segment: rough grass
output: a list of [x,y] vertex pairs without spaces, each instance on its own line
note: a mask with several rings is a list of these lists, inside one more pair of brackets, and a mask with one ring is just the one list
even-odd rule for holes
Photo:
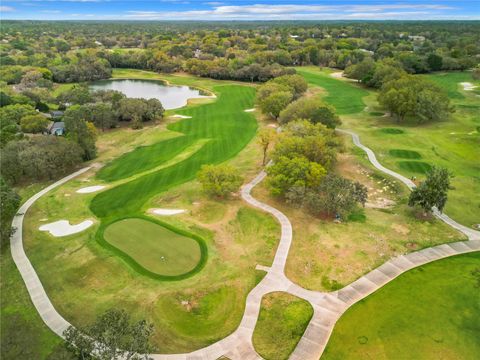
[[[236,155],[251,139],[254,135],[257,127],[256,121],[252,115],[242,111],[253,106],[254,89],[247,87],[230,85],[215,87],[215,91],[219,94],[218,100],[213,103],[183,109],[177,112],[183,115],[191,116],[191,119],[184,119],[168,126],[169,130],[181,133],[185,135],[141,150],[145,165],[141,165],[142,169],[152,166],[157,166],[162,162],[156,159],[159,151],[175,151],[170,149],[172,142],[175,147],[185,147],[193,141],[203,139],[211,139],[196,152],[186,159],[171,166],[140,177],[134,180],[101,193],[92,200],[91,209],[94,214],[101,218],[126,215],[138,212],[149,198],[173,186],[192,180],[200,168],[202,164],[222,162]],[[115,169],[110,171],[108,176],[113,179],[124,176],[124,167],[128,167],[133,158],[126,156],[113,161],[109,167]]]
[[[292,223],[293,231],[293,239],[286,265],[286,275],[293,281],[303,287],[314,290],[333,291],[350,283],[394,256],[439,244],[465,239],[462,235],[440,221],[418,221],[413,214],[411,209],[406,205],[407,191],[395,182],[372,170],[364,155],[349,155],[355,148],[345,139],[347,153],[340,155],[336,167],[336,173],[361,183],[368,187],[368,202],[365,209],[359,209],[346,221],[339,223],[311,216],[304,210],[293,208],[280,199],[273,198],[262,183],[253,190],[255,196],[285,213]],[[393,202],[390,206],[383,206],[383,199]]]
[[452,257],[437,261],[409,271],[350,308],[336,324],[322,360],[403,359],[422,359],[426,360],[447,359],[476,359],[480,351],[480,293],[477,280],[472,273],[475,269],[480,269],[480,252]]
[[403,134],[404,132],[404,130],[396,128],[384,128],[380,129],[381,132],[387,134],[394,134],[392,135]]
[[395,157],[407,159],[420,159],[422,156],[416,151],[400,149],[391,149],[390,151],[389,149],[389,154]]
[[157,274],[170,276],[181,275],[189,272],[194,269],[200,261],[201,255],[201,249],[198,243],[193,239],[174,232],[156,223],[142,219],[136,218],[131,218],[118,221],[108,226],[105,230],[104,237],[107,242],[114,246],[127,255],[147,270]]
[[368,91],[360,87],[344,81],[336,79],[330,76],[329,72],[320,70],[319,68],[313,67],[297,67],[296,69],[298,73],[304,77],[310,85],[317,86],[324,88],[328,94],[323,98],[326,102],[334,106],[340,115],[351,114],[360,112],[364,110],[365,104],[362,98],[368,95]]
[[419,161],[400,161],[396,163],[400,166],[398,167],[409,172],[410,173],[425,174],[432,169],[431,165],[425,162]]
[[295,348],[306,328],[313,314],[313,308],[308,302],[287,293],[277,292],[265,295],[262,301],[259,317],[254,331],[252,340],[256,351],[266,360],[280,360],[287,359]]

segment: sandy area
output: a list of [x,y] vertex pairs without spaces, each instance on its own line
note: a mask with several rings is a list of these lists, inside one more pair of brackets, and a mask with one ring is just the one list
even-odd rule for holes
[[92,193],[101,190],[105,188],[105,186],[101,185],[97,185],[95,186],[91,186],[82,188],[77,190],[76,192],[79,193],[83,194]]
[[251,112],[255,111],[255,108],[252,108],[244,110],[246,112]]
[[180,214],[186,212],[186,210],[184,209],[171,209],[157,208],[155,209],[151,209],[151,213],[155,214],[156,215],[168,216]]
[[60,220],[55,222],[43,225],[39,227],[39,231],[49,231],[52,236],[59,237],[66,236],[80,232],[88,228],[93,224],[93,220],[86,220],[76,225],[70,225],[69,220]]
[[344,72],[342,71],[340,72],[335,72],[330,74],[330,76],[337,79],[341,79],[354,82],[357,82],[357,80],[348,78],[344,76]]
[[178,114],[170,116],[174,118],[178,118],[185,119],[192,118],[191,116],[187,116]]
[[462,85],[464,90],[467,91],[471,91],[477,88],[478,87],[469,82],[461,82],[460,84]]

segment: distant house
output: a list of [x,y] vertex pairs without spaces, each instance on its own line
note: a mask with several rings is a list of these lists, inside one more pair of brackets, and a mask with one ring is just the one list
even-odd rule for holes
[[425,41],[425,37],[423,36],[411,35],[407,37],[409,38],[408,39],[415,41],[423,41],[421,42]]
[[95,41],[94,43],[98,46],[103,46],[103,45],[100,41],[96,40]]
[[65,126],[64,122],[54,122],[47,128],[48,134],[57,136],[61,136],[65,135]]
[[63,111],[55,110],[56,111],[52,111],[51,114],[52,119],[58,119],[62,118],[64,113]]

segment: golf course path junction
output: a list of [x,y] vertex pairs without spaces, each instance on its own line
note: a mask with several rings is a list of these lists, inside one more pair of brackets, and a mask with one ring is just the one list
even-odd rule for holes
[[[216,359],[224,355],[233,360],[261,359],[254,349],[252,343],[252,337],[259,313],[262,297],[268,293],[282,291],[286,292],[306,300],[313,306],[314,312],[308,326],[290,358],[297,360],[318,360],[323,352],[337,320],[351,306],[408,270],[446,257],[480,250],[480,232],[465,227],[435,209],[434,213],[438,218],[467,236],[469,240],[436,246],[393,258],[349,285],[337,291],[327,293],[307,290],[293,283],[285,276],[284,269],[292,239],[292,227],[288,218],[280,211],[255,199],[251,194],[251,190],[267,176],[263,171],[249,183],[242,187],[241,196],[249,204],[273,215],[281,223],[281,238],[271,267],[260,266],[256,268],[268,272],[260,283],[251,290],[246,299],[245,310],[239,326],[234,332],[225,338],[206,347],[186,354],[150,354],[154,360],[167,359],[171,360]],[[22,228],[25,214],[33,203],[48,192],[90,169],[86,167],[56,182],[34,195],[21,206],[13,220],[12,225],[16,230],[11,238],[11,251],[13,259],[20,273],[35,307],[46,325],[59,336],[63,337],[63,332],[71,325],[57,311],[52,304],[36,272],[25,253],[23,246]],[[377,160],[372,150],[362,145],[357,134],[350,131],[337,129],[340,133],[351,134],[354,144],[366,152],[369,160],[379,170],[401,181],[411,189],[415,186],[409,179],[382,166]]]

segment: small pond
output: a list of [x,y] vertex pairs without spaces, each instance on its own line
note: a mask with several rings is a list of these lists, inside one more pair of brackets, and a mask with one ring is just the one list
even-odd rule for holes
[[115,80],[103,80],[94,82],[90,84],[90,89],[94,91],[99,90],[115,90],[121,92],[131,98],[142,98],[149,99],[154,98],[158,99],[166,110],[178,108],[187,105],[187,99],[211,97],[206,93],[204,91],[186,86],[171,86],[161,81],[155,80],[123,79],[117,79]]

